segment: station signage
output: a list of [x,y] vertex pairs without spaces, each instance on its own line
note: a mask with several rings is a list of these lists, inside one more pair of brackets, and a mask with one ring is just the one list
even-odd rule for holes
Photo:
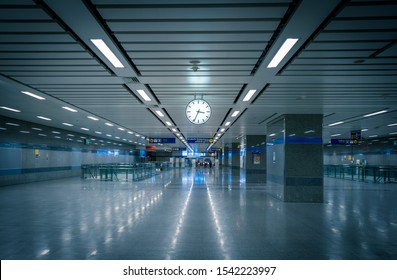
[[360,142],[356,139],[352,140],[354,139],[331,139],[331,144],[334,145],[358,145],[359,143]]
[[351,139],[354,140],[360,140],[362,139],[361,134],[361,130],[353,130],[355,131],[351,131]]
[[172,151],[186,151],[186,148],[180,147],[172,147]]
[[176,143],[176,138],[149,138],[149,143],[154,144],[172,144]]
[[194,143],[192,144],[197,143],[195,144],[202,143],[213,143],[213,138],[187,138],[187,142],[190,143]]

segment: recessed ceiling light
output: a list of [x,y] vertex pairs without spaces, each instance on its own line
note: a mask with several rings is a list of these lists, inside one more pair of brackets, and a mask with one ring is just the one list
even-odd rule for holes
[[172,128],[172,131],[174,132],[178,131],[174,128]]
[[397,134],[397,132],[393,132],[388,134],[393,135]]
[[334,126],[345,123],[343,121],[339,121],[339,122],[332,123],[327,126]]
[[137,90],[137,91],[142,98],[146,101],[151,101],[151,99],[144,90],[140,89]]
[[112,135],[110,134],[106,134],[107,137],[112,137]]
[[51,119],[46,117],[41,116],[37,116],[37,118],[42,119],[47,121],[51,121]]
[[90,131],[88,130],[90,129],[82,127],[81,129],[86,131]]
[[250,89],[244,98],[243,101],[246,102],[244,101],[249,101],[255,93],[257,90],[255,89],[251,89],[251,91]]
[[232,117],[236,117],[240,112],[241,111],[234,111],[232,115],[230,116]]
[[289,52],[299,39],[295,38],[289,38],[285,40],[285,41],[271,61],[268,65],[267,68],[274,68],[278,66],[278,65],[287,54]]
[[52,131],[52,133],[56,134],[60,134],[60,132],[56,131]]
[[397,124],[397,123],[392,123],[394,124],[389,124],[386,126],[393,127],[391,126],[396,126]]
[[96,134],[101,134],[103,133],[99,131],[95,131]]
[[113,124],[106,122],[105,125],[110,126],[110,127],[115,126]]
[[67,136],[71,137],[75,137],[75,135],[71,134],[67,134]]
[[72,127],[74,125],[72,124],[66,123],[62,123],[63,125]]
[[223,128],[219,131],[224,132],[225,130],[225,128]]
[[40,128],[32,127],[33,130],[42,131],[42,129]]
[[154,111],[156,112],[158,116],[163,117],[164,117],[164,114],[159,110]]
[[271,137],[276,135],[277,134],[273,133],[269,135]]
[[134,133],[130,131],[126,132],[129,134],[133,134]]
[[98,121],[99,119],[95,117],[91,116],[87,116],[87,118],[92,119],[90,120]]
[[370,135],[372,136],[367,136],[370,138],[378,137],[378,135]]
[[172,124],[168,121],[166,121],[166,123],[168,126],[172,126]]
[[363,129],[360,131],[365,132],[369,130],[370,129]]
[[342,135],[343,134],[338,134],[340,133],[331,135],[331,137],[334,137]]
[[20,92],[24,94],[40,100],[45,100],[45,98],[41,96],[37,95],[27,91],[22,91]]
[[126,130],[124,128],[120,127],[118,127],[118,130],[122,131]]
[[66,106],[63,106],[62,108],[71,112],[79,112],[77,110]]
[[22,111],[13,108],[2,106],[0,108],[14,112],[20,112]]
[[6,125],[15,126],[21,126],[19,124],[7,122]]
[[112,64],[115,68],[124,68],[124,66],[117,57],[110,49],[105,42],[101,39],[91,39],[91,41],[102,53]]
[[384,113],[388,112],[386,111],[388,110],[382,110],[380,111],[364,115],[363,117],[368,117],[381,114]]
[[41,134],[41,133],[37,135],[42,136],[44,137],[48,135],[44,134]]
[[20,131],[20,133],[29,134],[31,132],[27,131]]
[[232,123],[229,121],[225,123],[225,126],[228,126]]

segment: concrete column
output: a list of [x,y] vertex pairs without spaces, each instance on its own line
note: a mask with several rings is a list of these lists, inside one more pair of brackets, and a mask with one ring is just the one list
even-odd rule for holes
[[231,162],[232,172],[232,176],[240,176],[240,143],[232,143],[231,154]]
[[228,167],[229,167],[229,149],[228,147],[224,147],[223,154],[223,166]]
[[317,114],[313,115],[301,115],[289,114],[281,116],[267,124],[267,182],[266,187],[269,193],[285,202],[323,202],[323,156],[322,133],[322,115]]
[[246,183],[266,183],[266,135],[246,135],[246,162],[245,166],[246,176]]

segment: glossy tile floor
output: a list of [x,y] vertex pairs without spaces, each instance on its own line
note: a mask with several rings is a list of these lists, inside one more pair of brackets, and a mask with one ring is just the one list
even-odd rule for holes
[[231,177],[228,169],[198,169],[175,169],[140,182],[104,182],[74,178],[5,187],[0,188],[0,259],[7,259],[397,259],[397,185],[359,183],[346,180],[325,178],[325,204],[284,203],[266,195],[262,185],[244,184],[244,178]]

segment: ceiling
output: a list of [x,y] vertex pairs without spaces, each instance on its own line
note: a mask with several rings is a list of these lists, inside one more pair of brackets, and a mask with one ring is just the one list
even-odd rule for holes
[[[0,0],[0,106],[15,109],[21,112],[0,108],[0,115],[93,135],[108,138],[120,137],[146,145],[147,138],[194,137],[213,138],[224,129],[214,147],[229,144],[246,135],[266,134],[266,123],[283,114],[324,114],[323,138],[327,143],[331,137],[348,138],[351,130],[366,129],[362,134],[365,138],[375,135],[390,138],[397,130],[397,126],[387,126],[397,122],[397,1],[275,0],[173,0],[169,1],[151,0],[130,1],[126,0],[36,0]],[[185,115],[186,104],[196,97],[203,98],[212,106],[212,116],[205,125],[191,125]],[[277,67],[268,69],[269,62],[287,38],[299,39]],[[102,39],[124,66],[117,69],[96,47],[90,39]],[[41,101],[20,92],[28,91],[47,98]],[[242,100],[251,88],[257,91],[249,101]],[[137,90],[144,90],[151,100],[145,101]],[[362,116],[381,110],[385,113],[370,117]],[[79,112],[64,111],[63,106],[74,108]],[[179,140],[172,146],[183,147],[183,143]],[[38,119],[37,115],[48,117],[51,121]],[[197,147],[204,150],[209,144],[201,144]],[[234,111],[241,111],[235,118],[231,116]],[[328,126],[340,121],[345,121],[341,125]],[[159,111],[165,116],[161,117],[155,111]],[[90,129],[82,132],[81,127]]]

